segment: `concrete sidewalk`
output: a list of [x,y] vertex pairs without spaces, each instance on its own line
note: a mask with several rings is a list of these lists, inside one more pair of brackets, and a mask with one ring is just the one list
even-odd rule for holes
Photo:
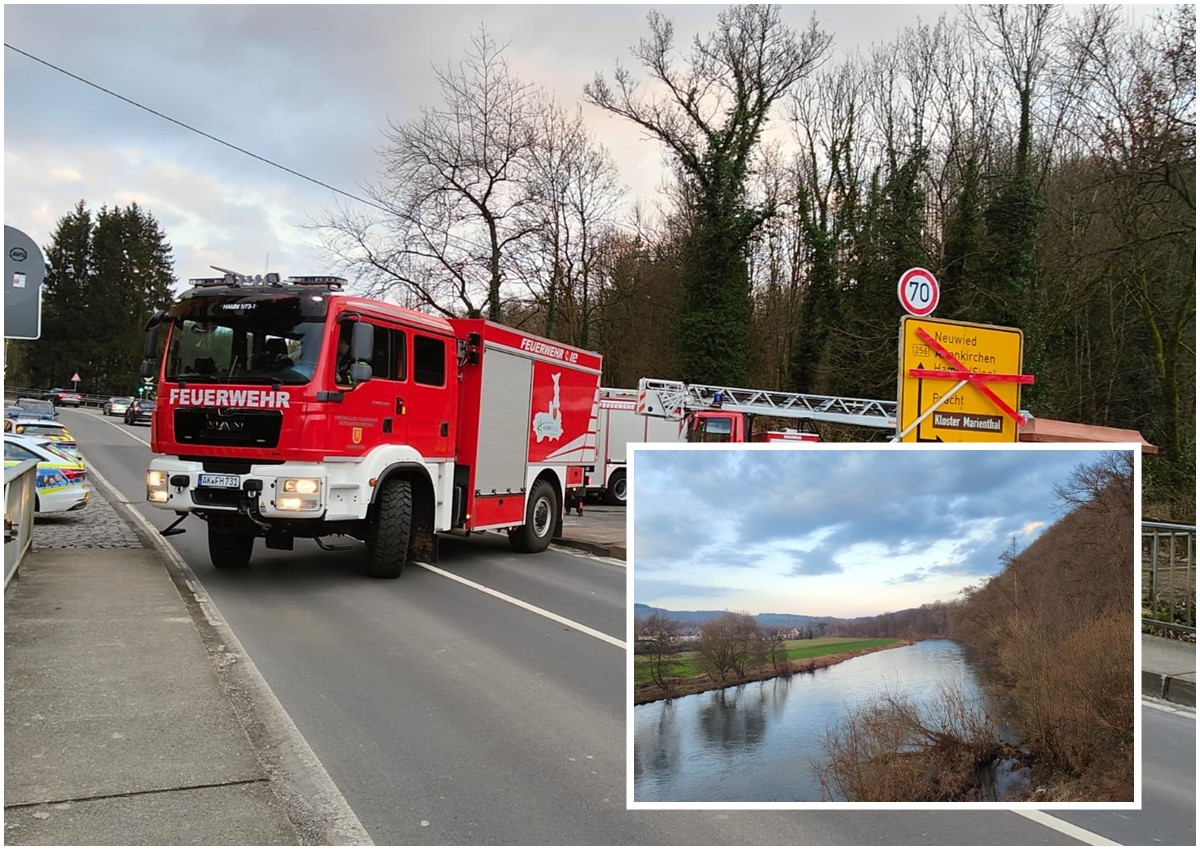
[[145,544],[122,506],[118,512],[99,489],[84,512],[39,518],[33,546],[5,593],[4,799],[6,844],[93,845],[271,845],[370,844],[368,837],[288,720],[272,715],[274,699],[233,636],[190,597],[163,552]]

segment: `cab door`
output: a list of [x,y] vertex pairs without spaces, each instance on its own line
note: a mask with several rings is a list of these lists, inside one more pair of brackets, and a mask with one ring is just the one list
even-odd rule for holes
[[410,442],[426,459],[449,459],[455,456],[457,388],[456,347],[454,339],[414,328],[410,333],[410,358],[411,368],[407,385],[407,425]]
[[[375,317],[359,316],[359,320],[373,325],[373,348],[370,362],[372,375],[370,380],[352,387],[348,374],[348,360],[340,355],[341,344],[337,347],[334,382],[343,395],[341,403],[329,406],[330,426],[334,444],[351,455],[363,454],[372,447],[383,444],[407,444],[409,440],[407,411],[408,365],[408,331]],[[352,320],[342,319],[338,342],[349,339]]]

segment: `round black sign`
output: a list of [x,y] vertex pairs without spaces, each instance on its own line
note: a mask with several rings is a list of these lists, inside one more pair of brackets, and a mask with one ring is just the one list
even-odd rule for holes
[[27,259],[28,255],[25,249],[21,247],[14,247],[9,252],[9,257],[16,262],[23,262]]

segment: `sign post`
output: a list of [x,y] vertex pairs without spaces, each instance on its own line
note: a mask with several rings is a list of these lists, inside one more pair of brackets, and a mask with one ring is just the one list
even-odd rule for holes
[[897,427],[900,442],[1015,442],[1024,419],[1019,412],[1020,385],[1034,383],[1034,376],[1022,375],[1023,335],[1019,329],[913,317],[901,319]]

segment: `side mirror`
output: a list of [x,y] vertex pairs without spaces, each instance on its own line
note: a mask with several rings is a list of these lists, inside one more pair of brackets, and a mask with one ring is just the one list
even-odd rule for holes
[[372,359],[374,327],[369,322],[357,321],[353,327],[351,341],[351,360],[355,362],[363,361],[368,362]]
[[351,362],[348,372],[352,387],[367,381],[372,377],[371,361],[374,347],[374,328],[369,322],[357,321],[353,325],[351,337],[350,358]]

